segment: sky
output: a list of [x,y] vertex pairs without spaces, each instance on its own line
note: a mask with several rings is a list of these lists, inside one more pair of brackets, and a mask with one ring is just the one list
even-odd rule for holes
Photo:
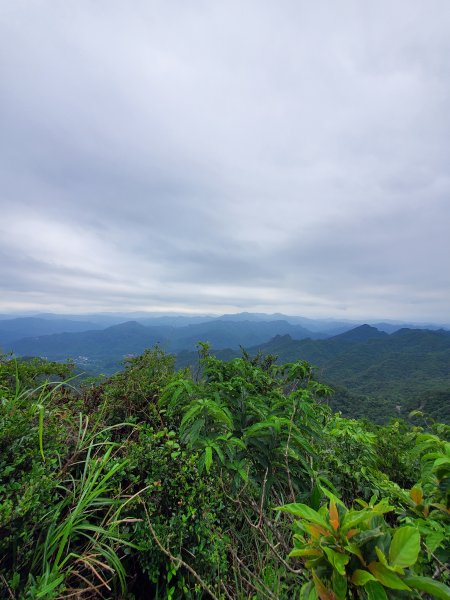
[[314,317],[407,319],[449,323],[450,295],[450,2],[446,0],[320,0],[316,1],[218,0],[0,0],[0,312],[55,312],[138,311],[216,313],[246,311],[287,313]]

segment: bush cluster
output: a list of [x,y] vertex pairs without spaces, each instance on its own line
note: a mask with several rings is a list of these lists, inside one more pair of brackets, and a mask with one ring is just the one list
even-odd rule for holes
[[201,344],[199,372],[176,371],[174,359],[157,348],[126,361],[123,371],[103,381],[78,384],[68,365],[0,356],[0,597],[39,599],[66,598],[141,598],[292,599],[323,600],[450,597],[449,581],[450,499],[450,427],[434,424],[428,430],[396,420],[386,427],[345,418],[329,409],[326,400],[333,391],[315,380],[313,368],[303,360],[279,366],[273,356],[243,357],[221,362]]

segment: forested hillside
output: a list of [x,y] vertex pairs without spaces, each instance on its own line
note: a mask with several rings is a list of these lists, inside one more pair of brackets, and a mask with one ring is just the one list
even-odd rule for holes
[[[278,336],[264,344],[248,349],[251,356],[260,353],[276,355],[280,363],[302,359],[307,360],[316,367],[315,371],[318,378],[333,387],[336,391],[328,401],[333,409],[342,411],[345,416],[370,419],[385,424],[391,418],[400,416],[406,419],[411,411],[418,410],[439,421],[450,423],[450,332],[443,330],[438,331],[402,329],[389,335],[370,326],[364,325],[324,340],[293,340],[290,335]],[[178,366],[185,366],[195,361],[194,353],[179,353]],[[230,359],[238,352],[216,352],[221,358]]]
[[166,350],[173,352],[184,350],[194,350],[199,340],[206,340],[218,349],[230,348],[238,350],[240,345],[247,346],[264,343],[274,336],[288,334],[297,339],[309,337],[323,337],[322,333],[313,333],[298,325],[294,325],[284,320],[270,321],[236,321],[216,319],[205,323],[190,324],[177,327],[172,325],[144,325],[133,320],[99,330],[28,337],[3,344],[3,350],[11,350],[22,356],[44,356],[52,360],[65,360],[69,358],[77,360],[81,355],[93,370],[110,372],[118,369],[122,359],[129,354],[138,354],[157,343]]
[[0,597],[12,599],[100,598],[123,599],[180,599],[361,600],[450,599],[448,556],[450,552],[450,427],[431,423],[414,426],[398,420],[384,427],[335,415],[328,406],[330,389],[317,381],[310,365],[302,360],[278,366],[270,356],[240,357],[225,363],[211,355],[206,345],[200,347],[200,371],[175,370],[175,358],[157,348],[127,361],[124,370],[99,383],[76,384],[67,365],[36,360],[17,361],[7,356],[0,357]]
[[[173,319],[150,319],[151,325],[131,321],[96,330],[29,337],[3,344],[4,349],[12,350],[19,356],[39,356],[58,361],[72,360],[87,376],[102,373],[109,375],[119,370],[124,357],[137,355],[156,344],[177,355],[177,367],[195,366],[198,361],[198,353],[194,349],[199,339],[209,342],[217,356],[227,360],[240,355],[240,347],[245,347],[252,356],[260,352],[277,356],[280,363],[304,359],[314,365],[318,379],[332,386],[335,392],[329,401],[331,407],[350,417],[367,418],[384,424],[397,415],[407,419],[411,411],[418,411],[435,420],[450,423],[450,332],[445,330],[410,329],[406,328],[398,329],[390,334],[366,324],[324,339],[325,330],[310,332],[301,325],[282,320],[264,321],[262,317],[243,314],[191,323],[188,318]],[[55,327],[65,326],[66,322],[48,321]],[[324,324],[311,321],[310,326],[323,329]],[[33,321],[34,327],[43,327],[42,323]],[[68,321],[77,327],[82,325],[75,321]],[[23,331],[24,324],[20,323],[19,331]],[[11,321],[10,328],[18,325]]]

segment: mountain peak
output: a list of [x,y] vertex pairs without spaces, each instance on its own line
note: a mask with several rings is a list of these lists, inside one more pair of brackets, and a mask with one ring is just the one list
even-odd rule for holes
[[373,339],[377,339],[384,338],[388,336],[388,334],[384,332],[379,330],[375,327],[371,326],[367,324],[364,324],[338,335],[333,337],[332,339],[341,341],[356,342],[364,342]]
[[141,331],[146,329],[145,326],[137,322],[138,321],[130,320],[132,321],[127,321],[119,324],[108,327],[108,330],[119,331],[123,330],[124,331]]

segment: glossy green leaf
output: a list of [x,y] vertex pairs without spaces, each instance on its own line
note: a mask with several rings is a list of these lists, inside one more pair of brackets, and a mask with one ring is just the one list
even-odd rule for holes
[[396,530],[391,543],[389,551],[389,562],[393,565],[404,567],[412,566],[417,560],[420,549],[420,536],[419,532],[416,528],[409,526],[405,526]]
[[368,565],[368,568],[378,581],[386,587],[393,589],[404,590],[410,590],[410,588],[401,580],[399,576],[389,569],[389,568],[378,562],[373,562]]
[[308,521],[316,523],[320,525],[329,530],[329,525],[324,518],[318,512],[306,505],[301,503],[290,503],[282,506],[276,509],[295,515],[295,517],[305,519]]
[[450,600],[450,588],[443,583],[435,580],[428,577],[420,576],[410,576],[404,578],[405,583],[407,583],[410,587],[418,590],[423,591],[433,596],[442,600]]
[[383,533],[378,526],[375,528],[370,530],[364,531],[358,534],[352,538],[352,542],[354,542],[359,545],[361,545],[372,539],[378,538],[383,535]]
[[349,511],[344,517],[342,524],[342,530],[346,531],[354,528],[362,522],[367,521],[371,519],[373,515],[370,510],[364,509],[360,511]]
[[376,581],[375,577],[369,572],[364,570],[358,569],[354,571],[354,572],[351,580],[354,585],[359,586],[364,586],[369,581]]

